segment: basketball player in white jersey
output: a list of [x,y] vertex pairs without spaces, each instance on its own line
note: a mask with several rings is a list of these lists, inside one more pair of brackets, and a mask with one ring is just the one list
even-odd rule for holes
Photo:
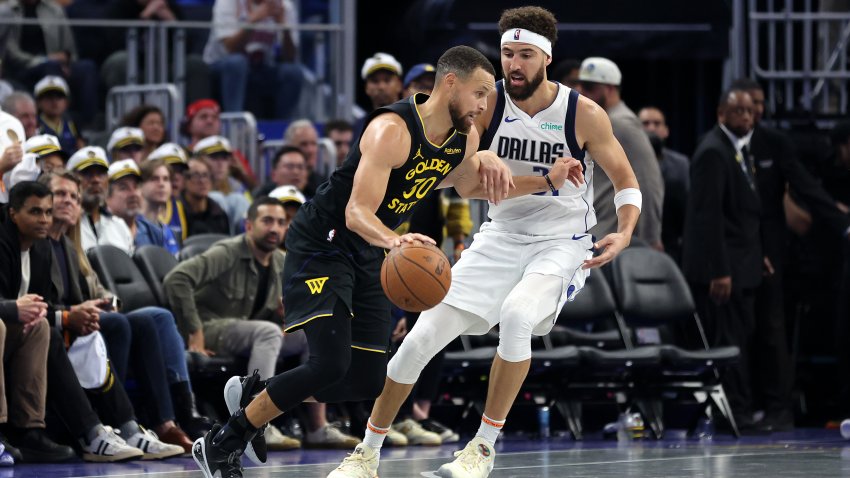
[[[451,289],[441,304],[423,313],[390,362],[384,389],[374,406],[364,440],[328,478],[376,477],[380,448],[390,425],[425,365],[440,350],[461,334],[483,334],[499,323],[500,341],[492,367],[485,410],[477,436],[436,472],[439,477],[486,478],[494,466],[494,444],[528,371],[531,355],[531,336],[549,333],[562,306],[582,288],[590,269],[607,263],[628,245],[642,206],[637,180],[602,108],[563,85],[546,80],[546,67],[551,61],[552,44],[556,39],[556,20],[550,12],[538,7],[524,7],[505,11],[500,20],[501,58],[504,80],[499,82],[477,127],[482,134],[480,149],[490,149],[509,165],[514,175],[545,174],[559,157],[573,157],[585,163],[584,182],[577,185],[568,182],[545,193],[505,200],[489,209],[491,221],[482,225],[472,244],[454,267]],[[618,231],[595,242],[587,231],[596,223],[591,185],[594,165],[585,156],[586,150],[611,179],[616,189],[615,202],[619,220]],[[593,258],[593,249],[601,253]]]

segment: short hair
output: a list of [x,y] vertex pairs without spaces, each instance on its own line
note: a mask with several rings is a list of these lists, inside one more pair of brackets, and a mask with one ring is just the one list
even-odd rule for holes
[[505,10],[502,14],[498,23],[500,36],[509,30],[519,28],[525,29],[543,36],[549,40],[554,45],[557,39],[557,21],[551,11],[533,5]]
[[286,154],[295,152],[299,154],[306,162],[306,158],[302,150],[295,146],[289,145],[285,145],[279,149],[275,153],[274,158],[272,162],[272,169],[276,168],[282,157]]
[[638,109],[638,116],[642,110],[655,110],[659,112],[665,120],[666,122],[666,115],[663,110],[659,107],[655,105],[651,104],[643,106],[639,111]]
[[846,143],[850,138],[850,120],[847,120],[836,123],[830,133],[830,137],[833,145],[836,146]]
[[730,84],[730,89],[733,89],[747,91],[763,91],[762,86],[756,81],[750,78],[739,78]]
[[719,98],[718,103],[718,108],[725,106],[728,102],[731,96],[735,93],[748,93],[749,90],[737,87],[730,87],[722,92]]
[[345,120],[339,119],[334,119],[326,122],[324,129],[326,135],[331,131],[343,131],[341,132],[353,131],[353,125],[349,122]]
[[553,80],[559,81],[569,73],[574,70],[580,70],[581,65],[580,61],[576,59],[570,58],[561,61],[555,65],[550,76]]
[[28,101],[34,105],[35,105],[35,101],[31,95],[27,92],[23,91],[15,91],[8,95],[2,103],[2,110],[14,116],[18,115],[17,114],[17,106],[20,101]]
[[40,176],[37,181],[49,188],[54,178],[61,178],[75,183],[81,189],[81,179],[75,172],[61,168],[57,168],[48,173],[45,173]]
[[129,111],[121,118],[120,125],[123,126],[140,127],[142,121],[148,114],[155,113],[159,114],[161,118],[165,121],[166,119],[165,115],[161,109],[152,105],[143,104],[136,107]]
[[475,49],[470,47],[461,45],[450,48],[440,57],[437,63],[436,72],[437,82],[448,73],[453,73],[462,80],[467,78],[479,67],[495,77],[495,71],[492,64],[482,53]]
[[161,167],[166,167],[170,178],[173,173],[171,168],[169,164],[162,159],[155,159],[151,160],[145,160],[142,164],[140,168],[141,176],[141,182],[146,182],[150,180],[157,169]]
[[45,185],[35,181],[23,181],[13,186],[9,193],[9,208],[16,211],[20,211],[27,199],[34,196],[40,199],[48,196],[52,197],[52,193],[49,188]]
[[301,129],[304,128],[309,127],[315,130],[315,126],[311,120],[305,118],[293,121],[287,128],[284,133],[284,142],[291,143],[294,139],[295,134]]
[[267,196],[263,196],[253,201],[249,208],[247,212],[247,219],[252,222],[257,219],[259,207],[265,205],[274,205],[278,206],[283,207],[283,205],[278,199]]

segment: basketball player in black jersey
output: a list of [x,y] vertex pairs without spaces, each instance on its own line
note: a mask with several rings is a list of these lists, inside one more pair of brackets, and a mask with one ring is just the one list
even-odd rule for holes
[[550,190],[549,182],[560,188],[566,180],[581,181],[581,164],[574,159],[562,159],[551,169],[548,180],[541,176],[513,177],[495,154],[478,153],[479,135],[472,126],[475,118],[487,109],[487,97],[495,89],[494,69],[488,60],[475,49],[461,46],[449,49],[438,61],[436,86],[431,97],[420,94],[371,113],[366,120],[364,132],[341,167],[318,190],[312,201],[304,204],[289,229],[286,240],[287,257],[284,268],[284,296],[286,300],[286,332],[304,328],[311,351],[308,362],[270,379],[262,392],[255,380],[232,378],[225,389],[225,398],[232,415],[224,426],[216,424],[208,434],[194,443],[193,456],[207,478],[241,477],[240,456],[247,449],[249,458],[265,461],[260,431],[269,421],[306,400],[325,402],[373,399],[381,392],[386,374],[387,352],[391,330],[389,302],[380,287],[379,272],[386,250],[405,242],[435,242],[426,236],[412,233],[399,236],[392,231],[408,218],[419,202],[437,187],[454,186],[462,196],[498,202],[508,197]]

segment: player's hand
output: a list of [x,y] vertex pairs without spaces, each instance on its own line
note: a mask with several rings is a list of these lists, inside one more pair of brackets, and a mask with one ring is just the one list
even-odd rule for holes
[[414,233],[409,233],[399,236],[392,241],[392,247],[399,247],[403,243],[410,243],[412,244],[417,242],[428,243],[426,244],[436,245],[436,241],[429,237],[422,234]]
[[560,189],[564,184],[568,180],[578,188],[584,181],[584,176],[581,162],[573,158],[558,158],[548,173],[550,181],[552,181],[553,185],[556,189]]
[[479,179],[490,202],[496,204],[498,204],[507,197],[509,190],[515,187],[509,167],[493,152],[488,150],[484,150],[477,153],[479,160]]
[[408,331],[406,324],[406,318],[402,317],[397,323],[392,333],[391,342],[398,342],[402,340],[406,335]]
[[731,294],[732,286],[732,280],[731,276],[726,276],[710,280],[709,293],[712,300],[719,305],[725,304],[728,301]]
[[611,261],[624,249],[630,244],[630,237],[621,233],[613,233],[606,236],[594,244],[594,248],[602,253],[588,260],[585,260],[582,267],[583,269],[598,268]]

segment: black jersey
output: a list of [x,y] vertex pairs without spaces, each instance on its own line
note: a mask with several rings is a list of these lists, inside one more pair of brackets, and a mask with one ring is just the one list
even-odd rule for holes
[[[364,123],[363,132],[375,117],[389,112],[396,113],[404,119],[411,137],[411,148],[406,162],[391,172],[384,197],[376,213],[380,221],[390,229],[395,229],[409,218],[418,202],[424,198],[461,162],[465,155],[467,135],[454,129],[442,145],[434,145],[426,137],[421,117],[417,106],[427,100],[428,96],[420,93],[391,105],[377,109],[369,115]],[[359,137],[345,161],[318,190],[312,201],[316,208],[338,224],[345,224],[345,210],[352,192],[354,176],[361,158]]]

